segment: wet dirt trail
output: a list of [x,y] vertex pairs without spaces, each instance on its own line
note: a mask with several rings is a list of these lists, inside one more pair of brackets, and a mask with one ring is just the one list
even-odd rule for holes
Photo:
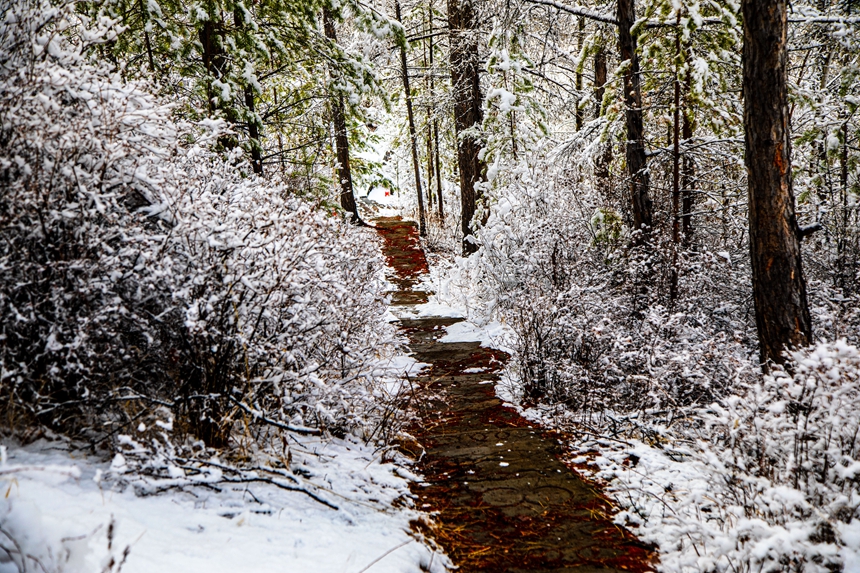
[[429,293],[416,290],[428,265],[419,244],[416,224],[396,218],[380,218],[375,223],[384,240],[384,252],[388,265],[388,278],[398,289],[392,293],[392,310],[400,316],[399,326],[408,336],[415,359],[432,365],[412,380],[416,395],[413,403],[419,421],[409,429],[416,441],[402,447],[415,457],[426,482],[413,486],[419,507],[433,515],[433,525],[414,525],[439,543],[463,573],[488,572],[497,573],[623,571],[654,571],[652,552],[627,531],[611,522],[612,508],[600,491],[564,463],[559,437],[528,422],[496,398],[494,384],[508,355],[475,342],[442,343],[446,327],[462,319],[418,316],[411,312],[413,306],[427,301]]

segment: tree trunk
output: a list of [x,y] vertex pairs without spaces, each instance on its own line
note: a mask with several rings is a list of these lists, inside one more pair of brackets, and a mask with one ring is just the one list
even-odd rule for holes
[[[575,119],[576,131],[578,132],[582,129],[584,117],[584,110],[582,107],[582,101],[584,98],[582,94],[582,82],[583,78],[582,67],[580,64],[577,69],[575,78],[576,88],[578,98]],[[585,20],[581,15],[578,19],[578,27],[577,46],[578,54],[580,54],[582,50],[584,32]]]
[[[680,55],[680,31],[676,30],[676,59],[673,86],[674,90],[672,136],[673,154],[673,178],[671,204],[672,202],[672,240],[675,245],[679,244],[681,235],[680,214],[681,181],[680,170],[681,159],[680,148],[680,135],[681,131],[680,124],[681,84],[677,60]],[[680,11],[677,19],[680,21]]]
[[482,141],[473,133],[466,130],[480,129],[482,121],[482,99],[479,74],[481,65],[478,50],[477,30],[478,24],[472,0],[448,0],[448,12],[450,43],[450,58],[458,155],[459,175],[460,179],[463,243],[463,254],[467,255],[477,250],[477,244],[468,239],[473,234],[472,222],[481,193],[480,185],[485,179],[486,165],[479,157]]
[[[432,51],[432,36],[423,42],[424,53],[423,64],[425,71],[425,88],[427,91],[428,101],[426,105],[427,120],[425,125],[426,129],[427,165],[427,184],[428,210],[431,218],[433,214],[434,200],[433,186],[434,170],[432,126],[433,107],[432,104],[433,87],[432,67],[428,61],[427,46],[429,40],[431,53]],[[424,30],[427,35],[432,34],[432,13],[428,12],[430,16],[428,30]]]
[[[686,249],[692,245],[693,233],[692,215],[694,204],[694,192],[693,187],[695,172],[695,166],[692,156],[687,152],[683,153],[681,169],[682,223],[683,244]],[[685,78],[684,93],[684,108],[682,116],[682,139],[689,143],[693,136],[693,127],[692,110],[690,105],[691,77],[689,72]]]
[[[342,208],[350,214],[352,223],[361,223],[354,195],[349,156],[349,147],[344,100],[342,94],[338,94],[332,98],[332,112],[335,135],[335,142],[338,164],[337,170],[340,187],[340,203]],[[333,18],[329,10],[323,10],[324,29],[326,37],[333,43],[337,43],[336,32]]]
[[[603,47],[599,47],[594,56],[594,71],[595,75],[594,86],[596,104],[595,109],[595,117],[600,117],[604,114],[602,104],[605,93],[607,80],[607,66],[606,53]],[[610,143],[601,143],[601,149],[596,159],[595,174],[604,197],[608,195],[609,171],[609,165],[612,159],[612,151]]]
[[649,184],[645,149],[639,62],[637,51],[637,41],[630,31],[635,22],[635,9],[634,0],[617,0],[617,14],[621,60],[629,62],[626,67],[624,75],[624,92],[626,108],[626,120],[627,134],[626,155],[634,225],[634,229],[642,232],[634,236],[634,243],[640,243],[647,239],[652,227],[652,201],[650,197]]
[[843,289],[852,282],[852,273],[847,271],[851,268],[847,259],[847,247],[849,239],[849,207],[848,198],[849,194],[848,183],[848,122],[847,117],[842,126],[842,147],[840,155],[840,178],[841,220],[837,224],[837,267],[839,275],[838,284]]
[[444,203],[442,190],[441,173],[441,166],[439,142],[438,127],[438,120],[434,118],[433,126],[434,136],[434,142],[436,151],[435,158],[435,169],[438,204],[438,208],[439,218],[444,226]]
[[246,106],[249,112],[248,125],[250,144],[251,161],[253,172],[259,175],[263,175],[263,165],[262,158],[259,125],[255,112],[254,97],[253,88],[249,85],[244,87],[244,94]]
[[434,195],[432,186],[435,173],[434,172],[434,154],[432,132],[432,112],[428,106],[428,114],[426,128],[427,163],[428,208],[430,216],[432,217],[434,204]]
[[[405,43],[400,48],[400,55],[403,81],[407,110],[408,125],[410,136],[412,156],[419,213],[419,236],[426,236],[425,214],[420,172],[420,164],[418,154],[418,145],[414,119],[412,101],[410,88]],[[399,1],[395,0],[395,13],[397,21],[401,22],[401,11]]]
[[[249,147],[251,158],[251,164],[253,172],[258,175],[263,175],[262,154],[262,148],[260,140],[260,129],[262,125],[258,117],[255,112],[254,91],[249,82],[243,88],[244,99],[247,110],[246,114],[249,139]],[[233,14],[234,20],[234,26],[237,30],[241,30],[245,24],[242,11],[236,9]]]
[[143,29],[144,37],[144,41],[149,67],[151,73],[155,73],[155,68],[153,52],[150,37],[146,25],[151,20],[147,9],[146,10],[143,4],[143,0],[139,0],[139,7],[144,25]]
[[786,350],[807,345],[811,342],[811,321],[802,269],[799,234],[796,220],[791,175],[791,148],[787,102],[786,71],[787,54],[786,47],[787,23],[786,0],[743,0],[744,42],[743,80],[746,163],[748,180],[751,258],[754,306],[763,368],[768,369],[769,362],[784,363]]
[[[436,193],[438,201],[438,212],[441,223],[444,227],[444,212],[441,179],[440,150],[438,132],[438,119],[434,112],[432,124],[435,154],[434,155],[434,162],[436,182]],[[434,61],[433,18],[433,2],[431,0],[429,4],[429,49],[430,93],[431,97],[435,95]],[[428,190],[432,182],[428,180]]]

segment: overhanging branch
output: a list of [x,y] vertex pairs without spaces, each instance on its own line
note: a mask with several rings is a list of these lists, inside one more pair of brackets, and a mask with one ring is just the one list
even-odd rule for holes
[[549,6],[571,14],[579,16],[596,21],[609,24],[618,25],[617,20],[607,15],[596,13],[588,9],[578,6],[569,6],[550,0],[523,0],[528,3],[537,4]]
[[[602,23],[618,25],[618,21],[611,16],[594,12],[581,6],[570,6],[551,0],[523,0],[524,2],[552,7],[564,12]],[[816,15],[805,17],[788,17],[788,23],[823,24],[855,24],[860,23],[860,17],[849,17]],[[676,22],[664,22],[656,20],[652,20],[645,23],[645,28],[675,27],[680,25]],[[725,24],[726,22],[719,18],[706,18],[702,20],[702,24],[713,25]]]

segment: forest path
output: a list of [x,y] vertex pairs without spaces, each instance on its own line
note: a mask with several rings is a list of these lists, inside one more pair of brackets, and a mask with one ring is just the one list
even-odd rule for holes
[[419,459],[418,468],[426,481],[413,487],[420,509],[435,514],[432,527],[414,525],[441,545],[462,573],[489,572],[494,573],[624,571],[653,571],[652,553],[630,533],[611,522],[612,507],[598,490],[561,461],[564,454],[558,435],[543,431],[503,405],[493,387],[508,355],[475,342],[444,343],[439,340],[446,334],[445,327],[463,320],[449,317],[418,317],[413,306],[427,302],[429,293],[414,289],[429,268],[419,242],[416,224],[399,218],[379,218],[375,223],[384,240],[384,253],[389,267],[388,278],[399,289],[392,293],[392,310],[401,315],[399,326],[408,335],[414,358],[429,365],[413,381],[418,422],[409,429],[416,442],[403,447]]

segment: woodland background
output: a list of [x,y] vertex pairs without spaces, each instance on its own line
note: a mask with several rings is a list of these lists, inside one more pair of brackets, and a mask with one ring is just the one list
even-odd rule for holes
[[451,263],[446,295],[470,308],[478,322],[499,319],[509,326],[514,356],[509,371],[514,399],[551,422],[588,435],[635,441],[694,460],[712,480],[709,491],[652,492],[653,482],[629,480],[627,519],[659,543],[672,570],[837,570],[859,560],[858,341],[860,334],[860,143],[859,4],[854,0],[772,3],[786,11],[784,108],[787,113],[784,180],[796,222],[788,300],[802,289],[809,309],[793,334],[775,342],[761,337],[764,307],[785,285],[756,278],[749,172],[751,125],[743,110],[774,87],[744,81],[744,10],[756,2],[665,0],[565,3],[543,0],[384,2],[309,0],[106,0],[98,3],[14,0],[0,11],[0,309],[0,408],[8,434],[58,432],[125,456],[124,472],[147,476],[145,488],[173,487],[177,466],[188,483],[215,479],[206,461],[215,451],[227,452],[223,471],[241,481],[253,467],[287,479],[291,467],[279,445],[286,433],[358,436],[387,444],[405,413],[376,364],[403,344],[385,318],[386,290],[375,235],[365,226],[375,210],[374,193],[402,194],[428,249]]

